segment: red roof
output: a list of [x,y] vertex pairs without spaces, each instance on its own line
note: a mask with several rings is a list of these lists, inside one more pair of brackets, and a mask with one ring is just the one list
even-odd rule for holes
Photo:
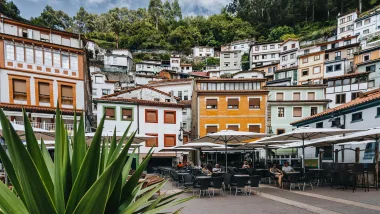
[[142,105],[153,106],[159,106],[172,107],[176,107],[183,108],[186,106],[183,104],[174,103],[166,102],[162,102],[146,100],[134,99],[116,98],[110,97],[112,98],[108,98],[102,97],[104,98],[94,99],[96,101],[107,101],[112,102],[129,103],[133,103]]
[[[4,103],[0,103],[0,107],[5,109],[16,110],[20,110],[24,108],[26,111],[35,112],[41,112],[54,113],[56,112],[56,108],[55,107],[41,106],[35,106],[18,104]],[[60,108],[60,111],[64,114],[74,114],[74,109],[62,108]],[[77,113],[81,113],[83,111],[77,109],[76,111]]]
[[[170,94],[157,89],[147,85],[143,85],[131,89],[123,90],[116,92],[112,94],[103,96],[102,98],[106,98],[115,97],[121,94],[123,94],[131,92],[136,90],[143,89],[145,88],[159,93],[165,95],[169,97],[173,97]],[[180,98],[175,96],[173,96],[176,100],[180,100]]]
[[206,72],[189,72],[190,75],[199,76],[201,76],[208,77],[208,73]]

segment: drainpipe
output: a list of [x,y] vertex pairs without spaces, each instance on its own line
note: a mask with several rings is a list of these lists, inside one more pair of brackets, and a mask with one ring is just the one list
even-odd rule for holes
[[140,117],[139,112],[139,104],[137,104],[137,133],[140,134],[140,131],[139,126],[140,124],[139,117],[140,119],[139,115]]

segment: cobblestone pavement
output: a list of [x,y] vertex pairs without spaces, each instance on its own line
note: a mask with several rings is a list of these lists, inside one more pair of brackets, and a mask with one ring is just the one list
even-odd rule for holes
[[[261,190],[262,194],[253,194],[250,196],[243,194],[236,196],[226,193],[224,197],[215,193],[215,197],[202,196],[200,199],[196,198],[180,206],[174,207],[167,211],[175,211],[182,207],[181,213],[187,214],[208,213],[206,214],[235,213],[271,213],[275,214],[288,213],[300,214],[309,213],[321,213],[325,214],[344,213],[352,214],[360,213],[371,214],[380,213],[380,192],[370,188],[370,192],[365,192],[361,188],[353,193],[352,190],[339,190],[328,187],[315,187],[312,191],[310,187],[304,191],[294,190],[290,191],[269,185],[261,185]],[[173,188],[169,181],[163,190],[179,190],[175,186]],[[187,197],[192,195],[191,191],[181,195],[180,197]]]

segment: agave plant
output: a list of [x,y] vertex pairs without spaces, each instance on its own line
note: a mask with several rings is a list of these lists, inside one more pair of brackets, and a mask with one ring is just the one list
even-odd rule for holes
[[110,142],[103,142],[101,137],[104,121],[104,116],[100,122],[90,146],[86,145],[83,114],[80,118],[79,125],[74,124],[74,130],[70,139],[64,125],[60,111],[57,107],[56,116],[55,146],[54,161],[50,155],[42,139],[39,145],[25,111],[23,111],[24,119],[26,147],[0,108],[0,119],[3,130],[3,135],[9,152],[0,146],[0,157],[6,170],[13,187],[13,191],[0,181],[0,213],[20,214],[27,213],[56,214],[87,213],[156,213],[191,199],[187,198],[178,200],[174,197],[182,192],[169,195],[162,194],[155,199],[151,199],[164,185],[165,181],[156,184],[142,189],[142,184],[138,182],[141,175],[153,153],[151,149],[136,171],[129,177],[133,158],[128,158],[128,151],[136,132],[127,137],[130,127],[127,128],[119,142],[117,142],[115,133]]

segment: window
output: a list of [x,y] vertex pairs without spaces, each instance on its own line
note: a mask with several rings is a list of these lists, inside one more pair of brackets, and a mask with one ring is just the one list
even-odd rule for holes
[[352,116],[352,121],[350,122],[356,122],[364,120],[362,118],[362,112],[357,112],[359,113],[353,113]]
[[224,58],[230,58],[230,54],[224,54]]
[[275,45],[270,45],[270,49],[275,49]]
[[342,52],[338,51],[336,52],[335,53],[335,60],[340,60],[341,58],[341,53]]
[[113,57],[113,64],[117,64],[117,57]]
[[254,58],[255,60],[259,60],[259,55],[255,55]]
[[249,109],[260,109],[260,98],[249,98]]
[[294,92],[293,95],[293,100],[297,100],[295,101],[301,100],[301,96],[300,92]]
[[259,46],[256,46],[255,49],[255,51],[259,51]]
[[350,45],[351,44],[351,40],[345,40],[344,43],[344,45]]
[[42,65],[43,63],[43,57],[42,50],[37,50],[36,48],[35,53],[35,63],[39,65]]
[[260,132],[260,125],[249,125],[249,132],[261,133]]
[[352,93],[351,94],[351,100],[353,100],[359,97],[359,93],[361,92],[354,92]]
[[16,100],[21,100],[26,101],[27,99],[27,87],[26,80],[13,79],[13,99]]
[[227,102],[228,104],[228,109],[238,109],[239,107],[239,99],[235,98],[229,98]]
[[336,43],[331,44],[331,48],[333,49],[339,47],[339,43],[338,42]]
[[320,55],[316,55],[315,57],[314,55],[314,61],[316,61],[320,60]]
[[70,69],[75,70],[75,71],[78,70],[78,57],[73,55],[70,55]]
[[155,137],[146,141],[146,147],[158,147],[158,134],[154,133],[145,133],[145,135],[149,136],[153,136]]
[[342,80],[336,80],[335,82],[335,86],[341,86],[342,84]]
[[176,111],[171,111],[165,110],[164,113],[164,123],[171,124],[176,124]]
[[97,89],[94,89],[93,87],[92,92],[92,96],[95,96],[93,97],[97,96]]
[[284,99],[284,94],[282,92],[278,92],[277,94],[276,92],[276,100],[281,101]]
[[380,107],[377,107],[377,113],[376,117],[380,117]]
[[33,48],[27,48],[25,49],[26,57],[26,62],[30,63],[34,63],[34,52]]
[[329,60],[329,54],[327,52],[325,55],[325,60]]
[[345,18],[341,18],[340,20],[340,24],[343,24],[345,22]]
[[61,100],[63,105],[73,105],[73,87],[71,86],[65,85],[61,85]]
[[296,44],[292,44],[291,47],[291,48],[295,48],[296,46]]
[[284,116],[284,107],[278,107],[278,117],[283,118]]
[[306,50],[304,50],[304,55],[311,53],[310,52],[310,50],[308,49]]
[[350,79],[344,79],[343,81],[343,85],[349,85],[350,83]]
[[217,106],[218,100],[216,99],[207,99],[206,102],[206,108],[209,109],[217,109],[218,105]]
[[318,108],[316,107],[311,107],[311,112],[310,116],[312,116],[318,113]]
[[308,70],[307,68],[306,70],[302,70],[302,76],[306,76],[309,75]]
[[45,49],[44,52],[44,65],[47,66],[52,66],[52,55],[51,51]]
[[95,76],[95,82],[96,84],[100,84],[103,83],[103,77],[101,76]]
[[264,50],[267,50],[267,46],[262,46],[263,51]]
[[318,66],[319,67],[314,67],[313,70],[313,74],[317,74],[321,72],[321,68]]
[[276,132],[277,135],[280,135],[285,133],[285,130],[283,129],[277,129]]
[[345,31],[345,27],[341,27],[343,28],[340,28],[340,33],[343,33]]
[[218,129],[218,127],[216,126],[206,126],[206,130],[207,134],[216,133]]
[[46,82],[38,82],[38,90],[39,102],[46,103],[50,103],[50,84]]
[[63,54],[61,55],[62,59],[62,68],[69,69],[69,55],[65,55]]
[[293,107],[293,117],[302,117],[302,107]]
[[338,64],[334,65],[334,71],[340,71],[341,69],[341,64]]
[[276,58],[276,54],[271,54],[271,58]]
[[164,146],[167,147],[171,147],[176,146],[176,135],[174,134],[164,134]]
[[284,46],[283,49],[285,52],[287,50],[287,46]]
[[262,59],[267,59],[267,55],[265,53],[263,56],[262,54]]
[[287,61],[287,56],[282,56],[282,61]]
[[105,96],[103,95],[107,95],[111,94],[111,90],[109,89],[102,89],[102,95]]
[[14,51],[14,46],[9,44],[6,44],[6,59],[9,60],[14,60],[14,53],[15,49]]
[[327,66],[326,68],[326,72],[329,73],[329,72],[333,72],[333,66],[331,65],[332,66]]
[[370,23],[370,18],[365,20],[364,19],[364,23],[365,25]]
[[224,67],[229,67],[229,62],[224,62]]
[[372,65],[370,66],[366,66],[366,72],[375,72],[376,70],[376,65]]
[[362,26],[362,22],[361,21],[356,23],[356,27],[361,27]]
[[322,47],[321,45],[321,50],[327,50],[327,45],[323,45]]
[[239,131],[239,126],[237,125],[227,125],[227,130],[238,131]]
[[336,97],[336,104],[342,104],[346,102],[346,94],[337,94]]
[[368,88],[371,88],[375,87],[375,81],[374,80],[370,80],[369,82],[368,80]]
[[16,46],[16,60],[22,62],[24,62],[24,48],[20,46]]
[[315,100],[315,92],[308,92],[308,100]]
[[185,90],[184,93],[184,100],[188,100],[188,90]]
[[353,49],[347,49],[347,56],[352,56],[353,54]]
[[302,59],[302,63],[307,63],[308,61],[308,57],[306,57]]
[[181,100],[182,98],[182,91],[178,91],[178,96]]
[[367,29],[363,31],[363,34],[369,34],[369,29]]
[[150,109],[146,109],[145,112],[145,122],[148,123],[158,123],[158,110]]
[[320,123],[316,123],[316,128],[323,128],[323,122],[318,122]]
[[369,61],[370,60],[370,56],[369,55],[365,55],[363,58],[364,61]]
[[61,67],[61,55],[58,53],[53,53],[53,63],[54,67]]
[[115,120],[116,118],[116,110],[115,112],[116,107],[104,107],[105,117],[105,119],[111,120]]
[[347,17],[347,21],[351,21],[352,19],[352,15],[348,16]]

